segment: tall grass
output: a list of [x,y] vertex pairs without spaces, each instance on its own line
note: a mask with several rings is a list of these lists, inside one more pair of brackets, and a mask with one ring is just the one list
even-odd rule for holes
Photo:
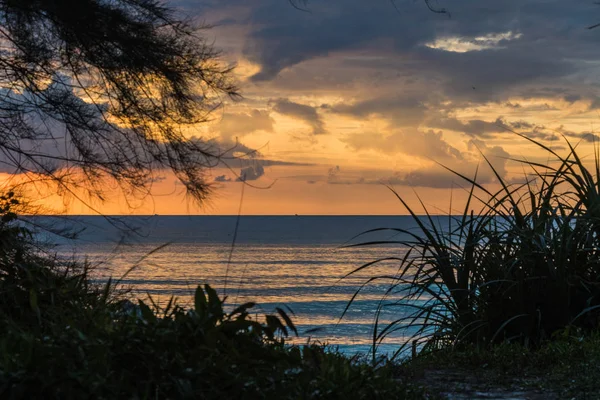
[[[515,342],[534,347],[560,330],[570,326],[585,330],[597,328],[600,318],[600,158],[597,146],[592,168],[586,166],[574,146],[566,140],[569,150],[567,156],[562,156],[543,144],[520,135],[548,153],[555,162],[544,164],[520,160],[530,171],[522,184],[508,184],[484,156],[485,161],[494,173],[501,189],[492,191],[477,182],[477,174],[472,178],[453,172],[470,185],[468,199],[461,215],[448,217],[448,224],[442,224],[423,207],[425,214],[420,216],[394,191],[419,228],[417,232],[401,229],[394,230],[409,238],[392,242],[409,248],[406,256],[400,259],[398,273],[394,275],[374,275],[365,283],[389,281],[389,288],[380,302],[374,324],[372,350],[374,360],[379,345],[393,332],[405,331],[410,339],[392,357],[403,354],[409,345],[427,350],[450,346],[472,345],[487,346],[503,342]],[[397,320],[387,324],[378,323],[383,309],[397,310]],[[383,260],[375,260],[354,270],[350,275],[369,269],[374,271]],[[362,287],[349,302],[348,308],[360,293]],[[358,246],[367,246],[381,242],[366,242]]]

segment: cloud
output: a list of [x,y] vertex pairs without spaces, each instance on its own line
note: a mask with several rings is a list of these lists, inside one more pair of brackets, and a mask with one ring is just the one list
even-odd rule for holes
[[[21,94],[9,91],[2,91],[3,101],[16,104],[15,115],[7,116],[5,112],[0,116],[0,120],[7,122],[10,118],[23,122],[10,132],[13,136],[3,135],[0,150],[0,171],[17,174],[28,171],[59,172],[63,169],[81,167],[78,163],[80,159],[79,148],[71,133],[60,121],[60,116],[44,114],[44,110],[28,102],[33,101],[27,97],[27,93]],[[299,163],[267,158],[255,149],[247,146],[239,141],[235,142],[228,138],[220,138],[208,140],[200,137],[192,137],[187,139],[190,146],[203,152],[189,153],[189,157],[197,157],[208,168],[214,167],[245,168],[249,181],[264,173],[264,167],[282,165],[308,166],[308,163]],[[123,130],[116,132],[108,125],[99,127],[102,134],[92,138],[88,136],[77,140],[83,140],[86,147],[95,152],[94,157],[101,162],[109,162],[110,151],[115,151],[115,157],[135,154],[141,161],[149,166],[159,167],[151,154],[136,145],[136,141],[127,136],[127,131]],[[258,128],[265,129],[270,127],[270,117],[268,112],[254,111],[247,114],[233,114],[233,119],[239,122],[262,121],[262,125],[252,125]],[[147,177],[143,183],[159,183],[167,178],[161,175]],[[68,91],[64,94],[74,96],[69,101],[82,102],[69,90],[59,86],[54,90]],[[90,106],[90,116],[98,111],[95,107]],[[223,177],[217,177],[216,181],[227,182]],[[90,117],[90,124],[98,123]],[[158,142],[159,149],[164,145]]]
[[[52,82],[41,92],[34,94],[26,90],[19,92],[0,87],[0,96],[2,100],[2,109],[0,115],[0,124],[2,128],[0,143],[0,171],[17,174],[26,173],[59,174],[59,170],[88,166],[93,162],[97,164],[123,163],[123,157],[138,156],[140,160],[144,160],[144,154],[131,154],[139,150],[136,146],[137,141],[128,136],[128,132],[117,127],[106,120],[102,114],[106,110],[104,105],[94,105],[85,102],[75,94],[69,77],[58,74],[54,76]],[[65,109],[75,109],[82,116],[75,121],[62,114]],[[62,108],[42,106],[48,98],[56,104],[61,104]],[[97,135],[90,135],[88,131],[96,131]],[[148,184],[154,178],[148,177]]]
[[582,99],[582,96],[579,94],[568,94],[563,97],[565,101],[570,102],[568,103],[573,103]]
[[509,101],[504,103],[504,106],[509,108],[518,109],[522,108],[521,104],[517,103],[514,103]]
[[[476,151],[484,156],[488,160],[485,162],[486,166],[488,162],[500,177],[505,178],[507,174],[506,164],[511,155],[500,146],[489,146],[481,140],[475,139],[471,139],[468,143],[468,149],[472,151]],[[495,180],[495,174],[491,174],[486,178],[485,172],[493,172],[488,168],[484,168],[483,179],[487,179],[489,181]]]
[[419,169],[405,174],[397,173],[387,178],[382,179],[378,182],[390,185],[402,185],[414,187],[443,188],[442,189],[455,187],[459,183],[465,182],[461,178],[449,171],[440,169]]
[[364,178],[353,178],[349,176],[342,176],[342,172],[339,165],[329,169],[326,182],[329,184],[340,185],[347,185],[360,183],[364,183]]
[[372,150],[388,154],[404,153],[415,156],[440,160],[456,159],[459,160],[463,158],[461,152],[444,140],[442,132],[437,132],[430,130],[425,132],[417,131],[398,131],[388,135],[379,133],[373,134],[351,134],[342,139],[352,150]]
[[530,138],[538,140],[549,141],[558,141],[561,137],[578,139],[587,142],[595,143],[600,141],[600,136],[592,132],[587,131],[577,132],[565,129],[562,125],[555,128],[550,128],[542,124],[537,124],[521,120],[515,121],[507,121],[500,117],[498,120],[500,126],[505,127],[507,131],[514,131]]
[[[254,82],[275,82],[282,73],[307,64],[312,61],[359,53],[368,49],[379,54],[380,58],[368,60],[372,72],[395,71],[400,74],[425,75],[435,76],[428,85],[428,89],[448,95],[459,95],[475,100],[486,98],[499,98],[524,83],[545,82],[555,86],[559,82],[565,83],[573,73],[585,69],[585,64],[573,60],[597,59],[594,36],[583,30],[591,12],[597,11],[593,4],[573,4],[559,0],[551,0],[537,6],[523,7],[515,1],[497,2],[480,7],[472,0],[458,0],[452,3],[453,18],[429,12],[424,2],[395,2],[401,13],[396,13],[388,2],[366,2],[362,0],[332,1],[311,1],[309,14],[297,11],[286,2],[266,0],[257,5],[245,5],[246,14],[235,18],[237,25],[248,27],[243,49],[243,55],[262,69],[254,77]],[[312,71],[312,75],[303,75],[303,85],[316,88],[328,71]],[[363,75],[347,81],[345,87],[351,87],[356,80],[371,78]],[[232,2],[244,8],[242,0]],[[336,75],[343,75],[343,71],[336,69]]]
[[328,173],[328,177],[327,181],[330,183],[337,181],[338,181],[339,173],[340,173],[340,169],[339,165],[329,169]]
[[[509,183],[513,182],[509,177],[506,165],[511,155],[503,147],[490,145],[479,139],[471,139],[467,144],[467,150],[458,156],[448,157],[440,162],[444,167],[437,163],[434,163],[408,171],[398,171],[383,177],[375,177],[357,176],[350,174],[343,174],[339,166],[331,168],[328,172],[326,182],[330,184],[375,184],[398,185],[444,189],[467,184],[457,173],[473,179],[477,170],[477,183],[486,184],[497,182],[497,178],[495,174],[486,162],[490,162],[491,166],[502,179]],[[483,160],[483,155],[488,161]]]
[[360,15],[357,11],[368,8],[362,7],[355,1],[346,5],[334,4],[324,8],[324,2],[316,1],[311,5],[311,14],[310,18],[295,10],[287,4],[281,4],[276,1],[267,0],[253,8],[249,22],[253,24],[256,28],[251,32],[244,48],[245,56],[261,65],[261,71],[253,77],[253,81],[261,81],[272,80],[284,69],[314,58],[327,55],[331,51],[351,48],[355,46],[359,36],[357,34],[360,30],[365,41],[373,37],[373,29],[356,29],[357,25],[363,28],[376,25],[376,19],[372,12],[370,17],[364,14]]
[[[491,101],[501,104],[510,101],[511,97],[531,93],[540,88],[572,88],[577,93],[595,79],[593,64],[597,58],[597,33],[583,29],[597,8],[591,1],[574,4],[560,0],[536,1],[524,6],[520,0],[491,2],[484,7],[474,0],[454,0],[446,6],[452,13],[452,18],[430,12],[423,1],[395,2],[400,12],[396,12],[390,2],[355,0],[309,1],[310,13],[300,12],[285,1],[265,0],[255,4],[242,0],[224,2],[212,1],[199,3],[186,0],[180,3],[194,13],[224,28],[219,29],[217,38],[227,47],[235,46],[235,59],[241,58],[259,71],[253,78],[252,88],[290,90],[276,96],[293,97],[293,92],[304,93],[343,91],[344,100],[359,102],[366,91],[375,105],[394,92],[399,100],[407,97],[405,82],[415,82],[416,101],[426,102],[430,108],[447,99],[466,101],[478,104]],[[410,107],[399,103],[398,113]],[[551,93],[547,96],[559,98],[566,95]],[[435,99],[432,105],[425,101]]]
[[[514,98],[539,95],[568,102],[596,98],[595,89],[586,83],[595,81],[594,63],[597,59],[597,32],[583,30],[590,15],[598,9],[592,4],[572,4],[563,0],[550,0],[524,7],[519,0],[491,3],[482,8],[475,0],[457,0],[446,6],[452,13],[452,18],[429,12],[423,1],[395,2],[401,13],[395,12],[389,2],[369,2],[362,0],[312,0],[309,5],[311,14],[299,12],[284,1],[265,0],[253,5],[243,0],[233,0],[226,6],[214,0],[202,6],[202,15],[218,15],[216,21],[226,26],[219,32],[226,44],[237,43],[238,56],[258,70],[248,88],[268,92],[271,98],[280,98],[299,106],[288,114],[309,124],[315,134],[325,131],[322,116],[327,112],[353,116],[357,119],[382,116],[400,127],[417,128],[428,114],[442,106],[451,110],[461,104],[475,109],[477,105],[493,103],[516,109],[522,106]],[[433,129],[447,129],[444,124],[460,122],[454,129],[472,137],[491,138],[503,131],[493,126],[496,121],[477,116],[461,121],[440,121]],[[290,100],[326,93],[344,101],[338,104],[331,102],[324,108],[295,103]],[[201,9],[196,3],[185,1],[189,8]],[[531,131],[531,136],[540,137],[540,132]],[[556,139],[550,134],[548,140]]]
[[227,175],[220,175],[216,177],[215,177],[214,181],[217,182],[231,182],[232,180],[231,178],[226,176]]
[[[454,187],[468,185],[467,181],[455,173],[461,174],[471,179],[476,177],[476,181],[480,184],[486,184],[497,182],[497,178],[486,162],[470,159],[468,160],[464,159],[451,165],[447,165],[450,170],[437,165],[419,168],[407,173],[402,173],[398,172],[391,176],[380,180],[377,182],[393,185],[403,185],[415,187],[426,187],[431,188],[446,189]],[[479,140],[474,139],[469,142],[469,151],[478,150],[485,156],[498,175],[504,180],[507,178],[507,173],[506,164],[510,154],[501,147],[497,146],[488,147],[485,143]]]
[[[452,19],[430,12],[422,1],[397,2],[400,14],[387,2],[370,2],[362,0],[312,0],[309,4],[311,13],[302,13],[281,0],[265,0],[255,4],[242,0],[232,0],[226,4],[212,0],[202,9],[208,17],[213,8],[228,25],[221,31],[226,35],[222,43],[237,43],[237,54],[257,72],[245,87],[271,101],[270,106],[263,104],[263,113],[277,112],[305,122],[314,135],[326,132],[345,143],[350,151],[371,151],[391,156],[403,154],[435,160],[472,174],[478,162],[478,147],[505,173],[504,148],[493,144],[495,139],[506,140],[514,130],[536,140],[557,143],[561,136],[586,141],[597,140],[594,132],[577,132],[553,126],[554,122],[541,122],[548,116],[554,121],[566,114],[552,113],[572,105],[600,108],[600,97],[596,95],[597,32],[585,30],[586,22],[598,9],[592,2],[536,1],[525,4],[520,0],[489,2],[483,8],[477,0],[454,0],[446,6],[452,13]],[[445,171],[431,165],[387,176],[399,181],[438,187],[451,180]],[[349,175],[342,164],[340,169],[323,175],[319,182],[357,182],[361,179]],[[316,138],[321,153],[337,151],[321,137]],[[464,134],[467,140],[476,139],[465,150],[463,141],[454,142],[455,132]],[[519,112],[535,113],[535,123],[524,121]],[[492,182],[494,176],[481,168],[480,178]],[[336,122],[326,125],[322,122],[330,115]],[[496,104],[501,111],[491,115]],[[372,121],[379,131],[370,130]],[[364,181],[373,182],[379,180],[370,177]]]
[[566,136],[582,140],[586,142],[595,143],[600,143],[600,136],[594,133],[590,132],[582,132],[578,133],[569,131],[562,131],[561,133]]
[[489,137],[496,133],[505,131],[502,126],[503,122],[499,117],[496,121],[490,122],[478,119],[474,119],[464,122],[449,116],[437,116],[427,120],[426,124],[428,127],[455,131],[464,133],[469,136],[485,137]]
[[312,127],[312,135],[318,135],[326,133],[323,120],[314,107],[298,103],[293,102],[287,99],[279,99],[271,101],[273,105],[273,110],[281,114],[289,116],[303,121]]
[[531,123],[523,120],[509,121],[501,116],[492,122],[476,119],[462,121],[450,116],[440,116],[438,115],[427,120],[425,124],[430,127],[449,130],[463,133],[468,136],[478,138],[494,138],[501,134],[516,132],[533,139],[547,141],[554,141],[559,140],[559,135],[564,134],[568,136],[573,134],[556,129],[550,129],[543,125]]
[[263,166],[259,164],[251,166],[242,169],[239,177],[235,181],[251,181],[256,180],[263,176],[265,172]]
[[164,181],[168,178],[166,176],[160,175],[158,176],[148,176],[146,179],[146,183],[159,183]]
[[254,166],[266,167],[271,166],[310,166],[315,164],[310,163],[294,162],[268,158],[258,150],[250,147],[239,141],[235,142],[226,141],[214,139],[205,142],[202,138],[194,137],[189,140],[198,142],[199,145],[205,146],[208,152],[219,155],[219,159],[214,167],[243,168]]
[[438,83],[437,91],[446,98],[482,103],[493,101],[500,102],[508,100],[512,95],[526,92],[532,87],[546,83],[554,85],[560,82],[561,77],[565,78],[564,84],[571,86],[566,80],[568,75],[574,72],[576,68],[572,61],[558,57],[554,57],[530,43],[514,48],[510,47],[502,50],[490,50],[462,53],[455,53],[426,48],[417,51],[419,55],[419,64],[423,66],[423,73],[432,75]]
[[[136,145],[137,141],[127,136],[127,130],[118,131],[101,117],[96,107],[85,103],[73,93],[67,82],[56,81],[48,89],[49,95],[60,96],[89,112],[89,121],[85,122],[97,128],[102,134],[94,137],[87,135],[74,139],[72,130],[66,129],[59,115],[50,115],[42,108],[36,106],[36,99],[31,97],[27,92],[19,93],[4,89],[0,93],[5,104],[14,104],[15,112],[7,116],[8,110],[4,111],[0,117],[3,123],[21,121],[10,132],[12,136],[3,135],[0,151],[0,172],[19,173],[26,171],[58,171],[79,166],[81,142],[84,149],[91,151],[94,159],[100,162],[119,162],[106,157],[137,157],[149,166],[154,165],[153,155]],[[190,157],[199,157],[200,162],[206,164],[207,168],[225,166],[232,168],[246,168],[251,164],[256,166],[255,176],[262,167],[276,165],[296,165],[301,166],[306,164],[266,158],[257,150],[249,147],[238,141],[234,142],[227,134],[225,137],[209,140],[199,137],[192,137],[187,140],[191,146],[204,152],[191,154]],[[247,113],[237,113],[227,114],[221,127],[233,134],[233,127],[238,126],[240,132],[247,132],[255,130],[272,130],[272,119],[267,111],[254,110]],[[146,178],[146,183],[154,183],[162,181],[165,177],[158,175]],[[158,143],[159,148],[164,144]]]
[[559,136],[556,133],[558,132],[547,128],[543,125],[536,124],[521,120],[509,122],[500,117],[498,120],[498,125],[504,128],[506,132],[516,132],[535,140],[551,141],[555,141],[559,140]]
[[232,113],[226,113],[217,126],[223,139],[230,140],[234,137],[238,136],[241,137],[248,134],[259,131],[269,132],[273,132],[273,127],[274,121],[268,110],[261,110],[255,109],[248,112]]
[[325,105],[321,107],[333,113],[348,115],[359,118],[364,118],[373,115],[379,115],[384,116],[393,121],[396,126],[416,126],[425,118],[428,108],[420,99],[413,96],[400,97],[398,96],[380,97],[360,101],[350,104]]
[[523,36],[521,33],[514,33],[511,31],[500,33],[489,33],[485,35],[471,38],[467,37],[453,36],[437,38],[432,42],[424,44],[427,47],[452,52],[463,53],[473,51],[479,51],[489,49],[495,49],[502,48],[502,43],[508,41],[519,39]]

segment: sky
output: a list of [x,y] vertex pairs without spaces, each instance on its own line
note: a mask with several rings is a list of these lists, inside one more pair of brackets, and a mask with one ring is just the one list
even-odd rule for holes
[[[237,64],[234,73],[244,99],[227,103],[207,122],[190,134],[236,146],[233,152],[244,157],[207,172],[215,187],[212,199],[201,208],[184,196],[181,186],[168,171],[156,178],[151,197],[127,202],[118,195],[104,203],[89,203],[104,213],[173,214],[311,214],[406,214],[392,189],[418,211],[420,198],[433,214],[456,210],[465,198],[468,184],[443,166],[472,177],[476,170],[479,183],[493,187],[499,182],[481,158],[485,156],[506,182],[521,182],[525,173],[521,160],[546,162],[549,155],[513,132],[517,131],[560,152],[566,150],[566,140],[579,145],[581,154],[592,154],[600,119],[600,29],[586,29],[600,21],[600,6],[589,0],[439,0],[429,4],[436,9],[446,9],[448,13],[433,13],[422,0],[309,0],[301,11],[285,0],[175,0],[168,3],[193,20],[213,26],[204,33],[208,42],[222,50],[222,62]],[[90,213],[89,207],[65,199],[70,213]],[[247,185],[238,181],[243,174]]]

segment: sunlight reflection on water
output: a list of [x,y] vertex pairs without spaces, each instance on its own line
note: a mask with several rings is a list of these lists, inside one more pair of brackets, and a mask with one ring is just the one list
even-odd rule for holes
[[[338,217],[336,222],[342,231],[329,243],[284,238],[268,230],[268,224],[262,224],[263,232],[247,241],[242,237],[235,247],[231,263],[227,263],[232,244],[228,241],[178,240],[187,231],[202,229],[202,224],[177,226],[172,220],[166,222],[168,228],[153,234],[153,240],[147,238],[134,244],[115,246],[116,240],[98,239],[97,233],[87,233],[88,240],[82,240],[73,247],[95,266],[95,278],[101,282],[110,277],[119,278],[128,272],[122,283],[142,299],[150,294],[155,301],[164,302],[172,295],[176,296],[181,304],[188,304],[198,284],[210,283],[222,296],[225,292],[230,306],[248,301],[258,302],[261,311],[270,312],[283,305],[290,307],[300,334],[294,343],[304,343],[308,338],[339,347],[341,351],[351,353],[364,352],[370,349],[374,316],[379,300],[389,286],[385,283],[369,285],[358,298],[341,321],[340,318],[348,302],[357,289],[372,275],[397,273],[399,261],[386,261],[342,280],[343,276],[367,262],[386,257],[402,257],[407,249],[399,245],[342,248],[338,245],[361,230],[357,227],[344,227],[342,222],[356,224],[356,217]],[[406,340],[400,332],[388,338],[382,352],[395,351]],[[395,307],[384,311],[379,319],[382,324],[396,319],[408,310]],[[371,222],[366,228],[374,228],[385,221],[378,217],[361,217]],[[324,216],[312,224],[327,224]],[[69,255],[69,246],[62,246],[62,254]],[[154,252],[157,247],[166,242],[173,243]],[[407,223],[402,217],[395,217],[394,222]],[[285,226],[279,219],[266,221]]]

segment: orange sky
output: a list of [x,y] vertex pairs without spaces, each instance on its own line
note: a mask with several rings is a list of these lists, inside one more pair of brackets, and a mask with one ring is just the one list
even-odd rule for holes
[[[225,61],[238,63],[235,73],[245,99],[229,104],[214,114],[214,121],[190,130],[190,135],[230,143],[238,142],[261,154],[244,165],[256,174],[244,191],[242,214],[403,214],[407,213],[385,184],[389,184],[417,208],[416,192],[433,213],[448,211],[452,197],[456,209],[465,196],[462,181],[443,170],[439,163],[471,176],[485,155],[507,181],[523,177],[523,167],[509,158],[547,161],[547,154],[507,130],[513,129],[564,152],[566,139],[579,144],[582,154],[591,154],[600,118],[598,107],[598,59],[596,48],[600,32],[583,30],[590,5],[566,7],[562,2],[551,2],[555,8],[530,10],[526,3],[496,2],[488,8],[476,7],[466,1],[453,2],[454,13],[451,19],[430,12],[420,3],[401,5],[401,12],[396,14],[387,1],[376,5],[366,2],[333,3],[311,2],[311,13],[302,13],[283,1],[264,1],[261,9],[236,0],[227,6],[212,1],[201,7],[192,2],[175,2],[185,13],[217,26],[206,34],[224,53]],[[236,181],[242,166],[210,170],[208,179],[216,184],[211,201],[200,208],[187,199],[172,174],[165,171],[155,183],[151,197],[126,201],[114,190],[106,202],[88,201],[97,211],[108,214],[237,214],[240,204],[242,184]],[[95,211],[77,201],[64,201],[55,196],[43,202],[71,214],[89,214]],[[489,169],[483,165],[479,173],[482,182],[491,186],[498,185]],[[362,21],[363,34],[356,33],[357,18]]]

